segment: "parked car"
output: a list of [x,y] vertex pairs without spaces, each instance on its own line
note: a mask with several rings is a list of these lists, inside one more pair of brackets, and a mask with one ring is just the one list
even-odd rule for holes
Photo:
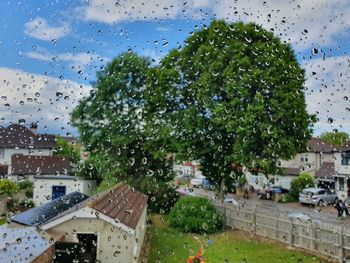
[[211,184],[210,184],[209,180],[205,179],[202,181],[202,187],[207,190],[213,190],[214,188],[215,187]]
[[233,198],[231,197],[225,197],[224,199],[224,203],[227,204],[231,204],[237,206],[238,206],[238,205],[237,201]]
[[321,206],[332,203],[332,204],[337,203],[338,199],[337,195],[331,192],[330,190],[321,188],[305,188],[299,195],[299,199],[300,203],[305,204],[313,205],[317,205]]
[[284,194],[289,192],[289,190],[281,187],[279,186],[270,186],[264,189],[258,190],[257,194],[258,198],[263,199],[273,199],[274,195],[277,193]]
[[190,184],[194,187],[199,187],[203,186],[203,183],[206,178],[204,176],[201,176],[194,178],[190,180]]

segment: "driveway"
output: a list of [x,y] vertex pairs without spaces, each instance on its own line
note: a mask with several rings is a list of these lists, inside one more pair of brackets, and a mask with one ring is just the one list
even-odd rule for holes
[[[333,206],[329,206],[318,208],[301,205],[300,203],[277,203],[273,201],[269,200],[261,200],[254,197],[247,199],[237,198],[237,196],[233,194],[228,194],[228,196],[233,197],[240,205],[245,206],[256,207],[257,210],[269,210],[273,213],[277,215],[280,213],[290,213],[295,212],[307,214],[312,220],[331,223],[350,225],[350,218],[348,215],[345,219],[339,220],[337,218],[337,210]],[[182,194],[187,195],[197,196],[201,196],[213,199],[215,199],[215,192],[201,188],[196,188],[190,189],[185,187],[181,187],[177,190]]]

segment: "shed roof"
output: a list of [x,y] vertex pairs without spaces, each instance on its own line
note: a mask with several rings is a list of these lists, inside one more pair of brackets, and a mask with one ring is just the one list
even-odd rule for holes
[[16,215],[10,219],[12,221],[23,225],[32,226],[38,226],[47,222],[51,219],[63,212],[89,198],[87,195],[78,192],[74,192],[67,195],[55,199],[50,202],[40,206],[32,208],[26,211]]
[[148,196],[141,193],[137,191],[133,188],[127,185],[121,184],[108,190],[102,194],[95,196],[94,200],[91,202],[90,207],[102,213],[115,220],[119,221],[123,224],[132,228],[135,229],[141,217],[144,210],[147,206]]

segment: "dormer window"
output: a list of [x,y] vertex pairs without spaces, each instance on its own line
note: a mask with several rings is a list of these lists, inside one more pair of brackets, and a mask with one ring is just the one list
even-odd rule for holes
[[349,165],[350,161],[350,152],[345,152],[347,153],[342,153],[341,156],[341,165]]

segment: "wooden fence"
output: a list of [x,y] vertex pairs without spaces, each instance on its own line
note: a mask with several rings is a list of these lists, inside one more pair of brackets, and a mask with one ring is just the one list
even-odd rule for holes
[[319,221],[306,220],[296,217],[292,217],[286,213],[281,212],[269,209],[245,206],[238,206],[214,203],[218,210],[224,215],[225,219],[226,225],[233,228],[248,231],[252,234],[270,238],[284,243],[291,247],[301,248],[324,256],[328,258],[332,261],[345,262],[350,262],[350,229],[341,224],[324,223]]

